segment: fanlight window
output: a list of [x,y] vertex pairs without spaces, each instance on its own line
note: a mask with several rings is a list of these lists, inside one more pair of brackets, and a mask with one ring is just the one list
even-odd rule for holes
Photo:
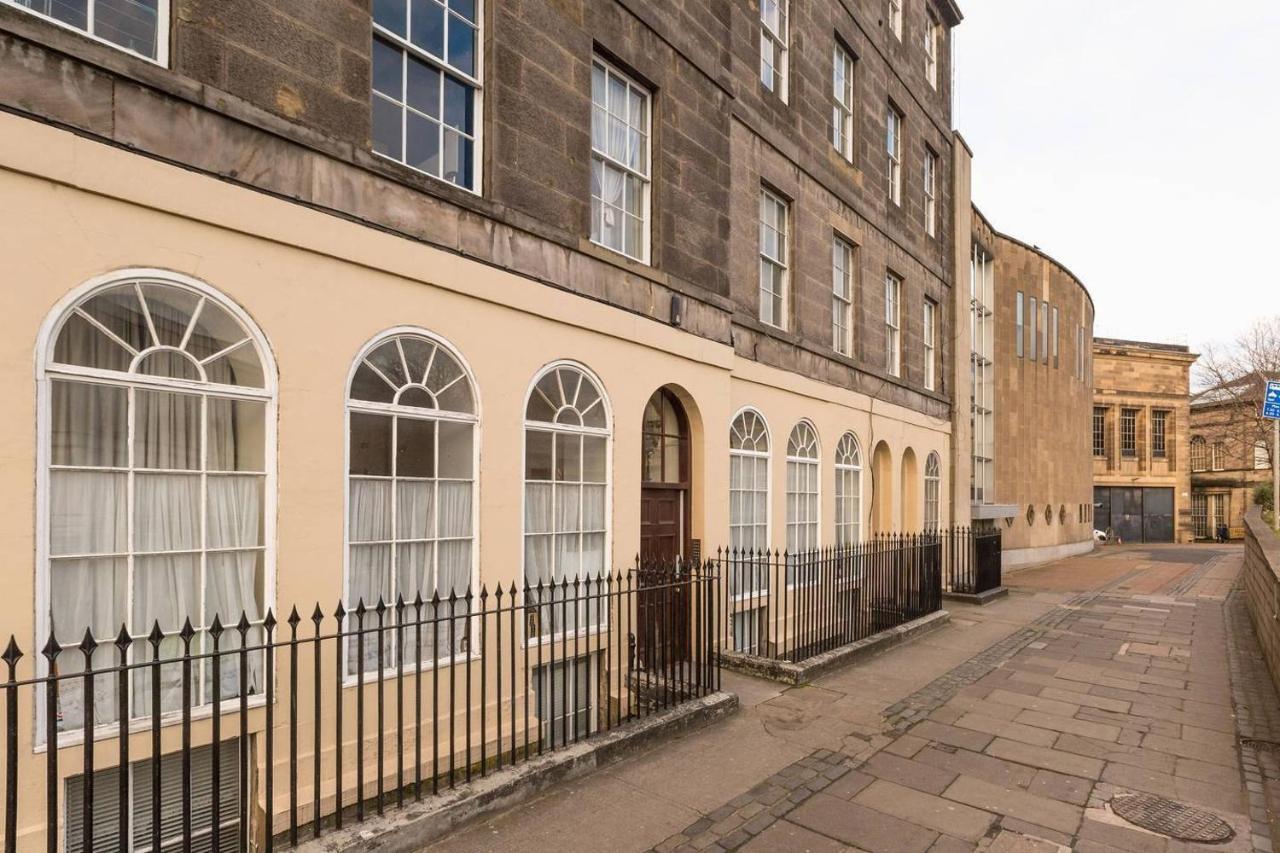
[[435,409],[467,415],[475,415],[474,395],[471,384],[458,360],[439,344],[421,335],[408,334],[396,336],[379,345],[363,358],[353,377],[350,396],[357,401],[394,404],[416,409]]
[[56,364],[185,381],[263,389],[264,377],[261,358],[247,330],[221,305],[198,291],[165,283],[137,281],[101,290],[75,307],[61,328],[54,347],[53,360]]
[[565,366],[553,369],[544,375],[535,385],[526,410],[526,421],[562,426],[604,430],[608,428],[603,396],[593,380],[577,368]]
[[[352,377],[348,403],[348,573],[346,597],[348,609],[390,607],[402,597],[406,603],[440,601],[446,603],[423,613],[429,617],[461,615],[467,603],[448,604],[451,596],[464,600],[472,581],[474,557],[475,449],[476,409],[474,387],[456,355],[444,344],[422,333],[397,334],[378,343],[360,360]],[[441,628],[440,637],[425,637],[423,654],[427,661],[467,652],[457,644],[467,620],[451,619],[455,635]],[[407,643],[402,655],[394,646],[397,632],[388,631],[381,657],[385,665],[415,664],[416,650]],[[364,672],[377,672],[379,645],[367,636],[364,645]],[[353,636],[348,657],[348,674],[359,673],[358,643]],[[376,624],[377,615],[371,612],[364,616],[364,628]],[[361,626],[358,612],[348,623],[353,631]],[[394,610],[385,618],[393,624]]]
[[769,450],[769,441],[767,428],[763,419],[758,413],[752,410],[745,410],[735,420],[731,428],[731,449],[749,452],[763,453],[767,454]]
[[860,541],[861,497],[861,478],[862,468],[860,446],[854,433],[845,433],[836,448],[835,473],[836,538],[837,545],[844,546],[853,545]]
[[[196,631],[190,650],[197,655],[211,651],[209,628],[217,617],[224,626],[234,626],[243,615],[251,626],[247,642],[258,643],[269,592],[270,451],[274,427],[273,378],[258,340],[230,305],[195,285],[145,277],[100,287],[76,304],[60,321],[43,377],[47,405],[40,424],[47,462],[41,630],[53,632],[64,651],[79,643],[88,630],[99,644],[91,660],[96,668],[115,665],[115,640],[123,625],[134,639],[129,660],[151,660],[152,650],[145,637],[157,625],[164,636],[158,651],[166,659],[182,655],[180,631],[188,617]],[[54,709],[63,732],[84,726],[82,683],[63,681]],[[96,679],[94,710],[96,723],[113,723],[117,711],[116,678]],[[178,710],[183,695],[179,667],[161,669],[159,705],[164,712]],[[150,713],[151,680],[140,670],[130,692],[133,717]],[[200,666],[194,678],[198,705],[211,700],[212,669]],[[84,654],[68,649],[54,663],[62,676],[82,670]],[[235,697],[241,688],[238,668],[228,667],[221,675],[221,697]],[[255,654],[250,659],[246,691],[261,692],[262,658]],[[221,649],[239,648],[239,632],[231,629],[221,636]]]
[[[535,381],[526,410],[525,451],[524,575],[532,600],[538,600],[538,585],[545,585],[541,597],[547,605],[539,608],[526,627],[530,636],[552,636],[602,624],[607,616],[598,607],[598,592],[606,591],[609,490],[608,456],[609,420],[605,396],[596,381],[582,369],[572,364],[553,367]],[[578,601],[577,607],[551,606],[557,601]]]

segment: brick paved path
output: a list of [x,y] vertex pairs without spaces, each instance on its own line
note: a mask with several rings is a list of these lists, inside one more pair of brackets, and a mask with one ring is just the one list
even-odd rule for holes
[[[953,624],[942,631],[807,687],[784,691],[742,679],[731,680],[747,706],[737,719],[591,777],[447,839],[431,849],[558,850],[935,851],[1162,851],[1207,850],[1271,851],[1268,803],[1280,804],[1280,752],[1240,746],[1240,737],[1280,742],[1280,703],[1261,665],[1240,597],[1231,589],[1241,563],[1239,550],[1125,548],[1013,575],[1010,600],[981,610],[953,606]],[[1233,826],[1235,838],[1212,847],[1183,843],[1137,829],[1109,812],[1108,801],[1123,792],[1151,792],[1212,811]]]

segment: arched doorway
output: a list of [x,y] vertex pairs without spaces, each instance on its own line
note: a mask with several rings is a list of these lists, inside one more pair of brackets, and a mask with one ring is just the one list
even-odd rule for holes
[[671,389],[664,387],[654,392],[645,407],[642,425],[641,494],[641,557],[647,560],[668,560],[690,556],[691,527],[690,512],[691,465],[689,420],[683,405]]
[[891,454],[887,444],[881,440],[874,448],[872,459],[872,472],[873,478],[871,494],[873,507],[872,512],[873,529],[875,533],[888,533],[894,531],[894,487]]

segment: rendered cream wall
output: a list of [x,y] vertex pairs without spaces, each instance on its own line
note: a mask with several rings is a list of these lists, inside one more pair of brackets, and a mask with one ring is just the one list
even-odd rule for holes
[[[517,581],[521,572],[523,407],[530,380],[543,365],[562,358],[580,361],[599,375],[612,408],[612,552],[615,566],[625,567],[639,547],[640,415],[652,391],[667,383],[678,385],[693,423],[693,532],[709,549],[728,540],[728,425],[737,409],[752,404],[767,417],[772,437],[772,533],[775,546],[785,545],[786,442],[791,428],[803,416],[815,423],[821,443],[821,529],[824,543],[831,543],[834,518],[834,450],[843,431],[854,430],[863,448],[863,530],[870,533],[872,448],[885,442],[897,478],[905,448],[912,447],[921,469],[930,450],[948,459],[950,423],[739,358],[729,348],[485,265],[1,113],[0,196],[13,214],[0,234],[4,301],[0,317],[0,388],[8,416],[0,420],[0,540],[8,546],[0,633],[14,633],[27,650],[34,648],[37,424],[35,366],[38,333],[55,305],[81,283],[114,270],[141,267],[165,268],[199,279],[240,305],[262,329],[278,367],[275,605],[308,611],[316,599],[330,612],[343,585],[344,396],[352,359],[367,341],[392,326],[420,326],[450,341],[474,371],[480,407],[479,562],[485,583]],[[41,844],[43,779],[39,757],[23,751],[24,846]],[[80,756],[75,748],[62,751],[61,774],[76,773]],[[307,760],[311,722],[304,707],[299,738]],[[114,746],[105,741],[97,749],[99,763],[110,763]],[[165,749],[177,748],[180,731],[164,730]],[[30,746],[30,708],[25,706],[21,735]],[[298,679],[301,696],[312,688],[306,672]],[[197,723],[193,737],[207,740],[207,724]],[[946,464],[940,493],[951,493]],[[150,752],[140,738],[134,755]],[[277,751],[277,774],[287,758]]]

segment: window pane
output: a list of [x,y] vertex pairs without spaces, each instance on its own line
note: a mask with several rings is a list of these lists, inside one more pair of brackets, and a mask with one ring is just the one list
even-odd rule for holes
[[399,477],[434,477],[436,468],[435,421],[401,417],[397,421],[396,444],[396,472]]
[[265,402],[210,397],[206,399],[207,413],[208,469],[215,471],[265,471],[266,423],[266,406]]
[[556,449],[555,480],[560,481],[577,481],[581,479],[582,463],[581,454],[582,450],[581,445],[582,438],[575,434],[557,434],[555,437]]
[[[211,624],[215,614],[219,616],[224,626],[235,624],[243,613],[252,622],[261,619],[265,612],[263,555],[261,551],[210,554],[206,565],[205,625]],[[227,648],[227,641],[224,636],[221,648]],[[224,686],[223,695],[237,695],[227,691]],[[224,663],[224,669],[231,669],[229,663]]]
[[373,18],[376,23],[402,36],[406,33],[406,0],[373,0]]
[[263,507],[264,479],[260,476],[208,476],[207,481],[207,525],[206,530],[207,548],[255,547],[263,544]]
[[349,540],[355,542],[385,541],[392,539],[391,493],[393,484],[387,480],[369,480],[352,478],[349,484],[348,510],[349,514]]
[[471,479],[473,477],[474,463],[473,437],[474,429],[473,424],[442,421],[439,425],[439,477],[446,478]]
[[136,551],[145,552],[198,549],[201,543],[200,506],[200,475],[164,474],[140,474],[135,477],[134,490],[134,545]]
[[410,41],[434,55],[444,58],[444,21],[445,15],[443,7],[434,0],[411,0],[412,9],[410,19],[411,24]]
[[74,382],[55,381],[51,386],[51,456],[53,464],[102,467],[124,467],[127,463],[127,392],[125,388]]
[[475,70],[475,30],[469,25],[455,18],[450,18],[449,23],[448,42],[448,60],[451,65],[466,74],[474,76]]
[[396,535],[399,540],[433,538],[435,534],[435,484],[430,482],[412,481],[396,482]]
[[391,441],[392,417],[362,413],[350,413],[350,432],[349,469],[351,474],[362,475],[391,476]]
[[408,129],[406,141],[407,149],[404,153],[404,162],[414,168],[433,174],[440,174],[440,126],[429,119],[425,119],[414,113],[407,113],[406,117],[408,121]]
[[470,187],[472,180],[473,142],[450,129],[445,129],[445,136],[444,165],[443,178],[461,186]]
[[403,145],[402,141],[403,125],[403,109],[375,95],[372,100],[372,133],[373,147],[375,151],[398,160],[403,159]]
[[49,535],[51,555],[124,553],[127,549],[126,526],[127,498],[127,475],[120,473],[69,471],[53,471],[50,475]]
[[55,347],[53,359],[56,363],[78,365],[118,371],[128,371],[133,356],[127,350],[97,327],[76,313],[69,317],[61,329]]
[[553,485],[544,483],[528,483],[525,488],[525,530],[527,534],[552,532],[553,506]]
[[382,39],[374,38],[373,43],[372,72],[372,83],[373,89],[397,100],[404,98],[403,87],[403,52]]
[[406,99],[410,106],[436,119],[440,118],[441,76],[439,71],[426,63],[410,56],[408,60],[407,70]]
[[[160,346],[179,346],[190,323],[197,305],[202,300],[195,293],[171,286],[150,284],[140,286]],[[100,0],[94,12],[101,9],[103,0]]]
[[525,479],[530,480],[552,480],[552,454],[553,434],[549,432],[526,430],[525,464]]
[[136,351],[140,351],[154,344],[133,284],[128,284],[108,289],[96,295],[80,306],[83,311]]
[[[79,643],[88,628],[99,642],[110,642],[125,621],[127,565],[123,557],[87,560],[56,560],[50,564],[50,604],[51,628],[61,645],[74,645]],[[78,655],[64,654],[59,664]]]
[[154,468],[195,470],[200,467],[201,402],[198,396],[140,389],[135,392],[134,435],[134,466],[138,468]]
[[439,537],[470,537],[472,533],[472,484],[468,482],[440,482],[439,487]]

